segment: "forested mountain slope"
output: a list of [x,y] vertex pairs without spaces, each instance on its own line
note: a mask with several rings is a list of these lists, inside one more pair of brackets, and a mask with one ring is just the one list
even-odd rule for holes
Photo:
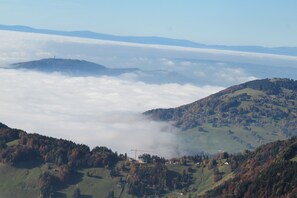
[[[223,141],[227,141],[227,143],[217,142],[219,146],[216,147],[215,143],[211,144],[211,147],[215,147],[219,150],[233,151],[228,145],[233,144],[235,147],[234,151],[248,149],[253,149],[262,144],[276,140],[289,138],[297,134],[297,81],[288,79],[279,79],[265,79],[252,81],[231,87],[205,98],[186,105],[175,108],[165,109],[156,109],[145,112],[144,114],[155,120],[165,121],[169,121],[184,131],[182,135],[190,142],[195,140],[197,144],[201,143],[198,137],[206,137],[202,140],[210,140],[219,135]],[[200,150],[216,152],[207,147],[202,146]]]
[[288,140],[273,142],[262,146],[252,152],[248,151],[236,154],[230,154],[223,152],[211,156],[203,155],[184,156],[171,159],[167,159],[147,154],[142,154],[139,161],[133,160],[125,154],[118,154],[105,147],[96,147],[92,149],[85,145],[77,144],[71,141],[34,134],[30,134],[18,129],[12,129],[1,123],[0,124],[0,193],[2,198],[35,197],[90,197],[142,197],[146,196],[155,197],[263,197],[294,197],[297,191],[297,137]]
[[278,197],[296,197],[297,191],[297,138],[295,137],[285,141],[277,141],[260,147],[253,152],[248,153],[244,155],[240,155],[234,156],[242,161],[235,170],[235,177],[211,191],[207,193],[205,197]]

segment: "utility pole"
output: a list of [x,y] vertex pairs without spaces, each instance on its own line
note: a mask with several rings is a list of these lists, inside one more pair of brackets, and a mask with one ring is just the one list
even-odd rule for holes
[[131,149],[132,153],[133,151],[134,153],[135,158],[133,159],[137,160],[136,157],[137,157],[137,153],[138,151],[142,152],[153,153],[150,151],[144,150],[140,150],[136,148],[135,149]]
[[137,151],[139,150],[136,149],[131,149],[131,151],[135,153],[135,158],[134,159],[136,160]]

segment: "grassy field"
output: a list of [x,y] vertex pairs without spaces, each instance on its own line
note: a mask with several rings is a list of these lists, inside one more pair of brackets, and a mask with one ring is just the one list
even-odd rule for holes
[[41,167],[26,169],[28,168],[16,168],[3,164],[0,163],[0,190],[1,194],[0,197],[7,198],[15,198],[34,197],[38,197],[39,193],[39,190],[37,186],[38,178],[44,168],[43,166]]
[[297,162],[297,156],[295,156],[295,157],[290,160],[293,161]]
[[229,128],[225,127],[216,128],[209,125],[203,125],[203,128],[208,132],[201,132],[196,128],[191,129],[179,134],[178,133],[180,140],[184,142],[185,143],[181,145],[186,145],[187,148],[191,148],[192,150],[187,152],[192,152],[194,153],[198,151],[207,151],[210,153],[217,153],[223,150],[225,151],[232,152],[236,152],[240,150],[244,150],[246,146],[243,144],[233,139],[231,135],[229,135]]
[[[81,196],[85,198],[99,198],[107,197],[109,193],[113,191],[115,197],[128,198],[132,198],[133,196],[128,194],[127,185],[123,188],[118,185],[119,181],[119,177],[112,178],[109,173],[109,170],[104,168],[88,168],[84,169],[81,169],[73,173],[67,183],[68,184],[63,184],[57,188],[54,197],[57,198],[71,198],[75,189],[80,188]],[[0,186],[1,198],[10,198],[37,197],[39,196],[38,181],[39,175],[47,169],[49,165],[44,165],[32,168],[15,168],[4,164],[0,164]],[[195,171],[191,174],[193,178],[193,182],[188,189],[188,195],[201,195],[207,191],[220,184],[227,179],[231,178],[232,176],[229,165],[224,165],[223,162],[219,162],[218,167],[223,176],[222,180],[215,182],[214,179],[214,169],[208,169],[207,166],[193,164],[183,165],[175,164],[177,165],[167,165],[169,170],[177,172],[181,174],[190,167]],[[163,194],[163,197],[180,197],[180,193],[184,190],[180,189]]]
[[19,139],[15,139],[17,140],[14,140],[10,142],[9,142],[5,145],[9,146],[13,146],[18,144]]
[[[115,196],[116,197],[129,198],[133,196],[129,195],[126,188],[122,188],[117,185],[119,181],[119,177],[111,178],[110,174],[108,169],[102,168],[89,168],[87,169],[82,169],[72,173],[70,178],[67,183],[57,187],[56,191],[54,195],[55,198],[71,198],[75,189],[78,187],[80,190],[82,197],[87,198],[94,198],[107,197],[108,194],[113,191]],[[38,186],[38,179],[41,173],[45,171],[48,166],[44,165],[32,168],[18,168],[12,167],[8,165],[0,163],[0,198],[22,198],[26,197],[31,198],[38,197],[40,192]]]
[[[218,161],[218,163],[217,167],[222,175],[222,179],[216,182],[215,183],[214,176],[214,169],[210,169],[205,165],[188,164],[187,166],[177,165],[170,165],[168,166],[169,170],[171,170],[179,173],[182,174],[184,170],[187,170],[190,166],[194,171],[192,174],[193,179],[193,183],[189,186],[188,191],[188,196],[189,194],[193,196],[198,195],[202,195],[206,192],[221,184],[225,181],[232,178],[234,174],[231,171],[231,169],[229,165],[224,164],[225,161],[221,160],[222,161]],[[172,197],[180,197],[181,190],[178,190],[171,192],[165,196]]]
[[[223,151],[234,153],[245,150],[255,148],[263,144],[277,140],[283,140],[287,138],[280,132],[277,127],[271,126],[260,127],[254,126],[250,126],[249,129],[246,129],[242,126],[226,126],[214,127],[209,124],[204,124],[200,126],[205,131],[199,131],[198,127],[190,129],[178,134],[178,139],[185,147],[181,146],[176,150],[184,150],[190,153],[196,153],[200,151],[206,151],[209,153],[214,154]],[[191,150],[188,149],[191,148]]]
[[229,99],[230,98],[235,97],[242,94],[246,94],[245,93],[251,96],[256,97],[265,95],[266,94],[261,91],[249,88],[246,88],[244,89],[239,90],[227,95]]
[[[70,185],[66,186],[67,187],[61,190],[60,190],[57,197],[71,197],[74,191],[77,187],[80,189],[81,194],[85,197],[104,197],[108,196],[109,193],[113,191],[115,196],[115,197],[119,197],[121,193],[122,189],[117,186],[118,182],[119,182],[119,178],[111,178],[107,169],[101,168],[87,168],[89,169],[84,169],[77,171],[77,173],[72,177],[70,181]],[[129,197],[123,192],[122,197]],[[88,176],[88,175],[92,174],[92,176]]]

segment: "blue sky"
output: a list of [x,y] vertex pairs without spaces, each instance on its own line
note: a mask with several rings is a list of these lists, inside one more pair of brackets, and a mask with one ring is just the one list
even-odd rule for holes
[[209,44],[244,45],[283,46],[297,46],[297,0],[291,0],[191,0],[89,0],[0,0],[0,24],[15,25],[25,25],[37,28],[43,28],[61,30],[89,30],[104,33],[119,35],[150,36],[159,36],[192,40],[198,42]]

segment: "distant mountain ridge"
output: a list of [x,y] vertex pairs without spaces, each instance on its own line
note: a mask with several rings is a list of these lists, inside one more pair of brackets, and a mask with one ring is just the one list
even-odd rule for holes
[[23,69],[34,70],[48,73],[55,72],[60,72],[64,74],[72,75],[77,76],[90,76],[109,75],[113,76],[136,71],[139,69],[133,68],[126,68],[120,69],[108,68],[102,65],[90,62],[83,60],[68,59],[54,58],[47,58],[49,59],[44,59],[25,62],[17,63],[12,64],[10,68],[13,69]]
[[62,31],[43,29],[38,29],[30,27],[18,25],[0,25],[0,30],[5,30],[23,32],[39,33],[43,34],[56,35],[76,37],[96,39],[105,40],[115,41],[136,43],[143,44],[150,44],[165,45],[186,47],[199,48],[219,49],[224,50],[230,50],[248,52],[264,53],[286,55],[293,56],[297,56],[297,47],[276,47],[268,48],[270,47],[252,46],[236,46],[214,45],[207,45],[183,39],[176,39],[168,38],[153,36],[142,37],[138,36],[119,36],[107,34],[98,33],[90,31]]
[[[206,137],[206,141],[211,141],[217,137],[224,138],[229,141],[224,142],[217,140],[211,148],[216,148],[222,150],[231,151],[230,143],[238,144],[238,149],[252,149],[262,144],[279,139],[285,139],[297,135],[297,81],[288,79],[265,79],[252,81],[231,87],[205,98],[186,105],[175,108],[163,109],[155,109],[143,113],[155,120],[171,122],[185,132],[180,135],[186,135],[189,141],[193,143],[197,141],[202,143],[200,137]],[[202,149],[207,150],[204,146]]]
[[118,76],[124,74],[133,73],[136,78],[140,76],[143,77],[142,81],[149,83],[174,83],[177,77],[184,83],[188,81],[187,77],[173,71],[161,70],[144,70],[137,68],[109,68],[100,64],[95,63],[84,60],[71,59],[55,58],[46,58],[44,59],[30,61],[14,63],[7,67],[2,67],[5,69],[17,69],[26,70],[37,71],[45,73],[50,73],[57,72],[67,76],[71,76],[82,77],[91,76],[95,77],[104,76]]

